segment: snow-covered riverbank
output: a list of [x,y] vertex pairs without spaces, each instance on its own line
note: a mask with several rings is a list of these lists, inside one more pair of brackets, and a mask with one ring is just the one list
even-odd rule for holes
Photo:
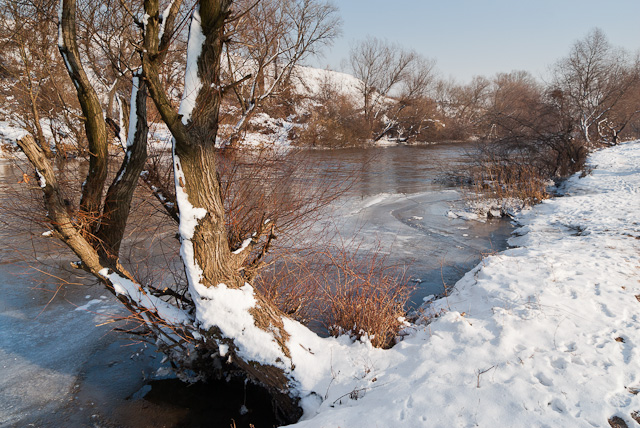
[[295,427],[439,427],[610,426],[609,421],[624,421],[630,427],[640,425],[640,317],[640,141],[597,152],[590,157],[593,172],[582,179],[574,175],[564,186],[565,196],[549,200],[517,218],[523,226],[511,243],[519,247],[487,258],[459,281],[452,295],[432,305],[426,312],[440,316],[427,326],[413,328],[410,336],[391,350],[361,350],[368,345],[350,345],[336,339],[334,349],[322,349],[331,360],[331,377],[317,383],[327,383],[322,403],[309,401],[305,417]]

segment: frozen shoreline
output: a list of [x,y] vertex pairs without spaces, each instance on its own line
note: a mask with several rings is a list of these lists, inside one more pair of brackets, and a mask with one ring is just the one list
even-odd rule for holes
[[[426,312],[440,315],[428,325],[410,326],[406,339],[391,350],[372,349],[368,343],[351,343],[347,337],[317,340],[309,337],[320,364],[305,372],[305,382],[315,391],[303,400],[306,412],[299,427],[423,426],[428,427],[453,426],[609,426],[607,421],[614,416],[623,419],[629,427],[638,426],[635,419],[640,403],[640,353],[637,347],[640,342],[640,235],[640,141],[596,152],[589,161],[596,168],[586,178],[573,177],[562,187],[566,196],[548,200],[518,217],[521,227],[510,243],[520,246],[487,258],[459,281],[449,298],[434,302]],[[48,383],[68,393],[85,352],[68,347],[59,353],[72,352],[74,360],[62,381],[43,382],[33,377],[26,385],[18,369],[41,370],[48,358],[40,344],[18,335],[5,343],[14,343],[13,354],[5,356],[11,370],[3,391],[13,399],[30,391],[46,392]],[[5,422],[36,420],[74,396],[62,394],[58,402],[37,393],[32,403],[22,399],[5,409]],[[89,322],[85,328],[92,337],[98,338],[105,332]],[[12,323],[23,323],[24,314],[12,309]],[[100,294],[90,293],[75,300],[88,304]],[[40,311],[43,303],[34,300],[33,316]],[[5,304],[15,309],[22,305],[5,298]],[[38,321],[44,323],[55,314],[45,313]],[[16,300],[32,298],[16,290]],[[57,330],[55,336],[76,337]],[[4,332],[10,336],[18,331],[15,327]],[[88,309],[95,311],[98,300]]]
[[564,184],[564,196],[549,200],[517,217],[522,226],[510,243],[519,246],[488,258],[461,279],[450,296],[431,305],[426,311],[440,315],[427,326],[412,327],[410,336],[390,350],[362,349],[366,344],[349,345],[338,339],[331,354],[331,379],[322,402],[309,407],[298,427],[438,426],[609,426],[608,419],[621,418],[630,428],[640,423],[640,329],[640,141],[593,153],[588,163],[596,168],[586,178],[573,177]]

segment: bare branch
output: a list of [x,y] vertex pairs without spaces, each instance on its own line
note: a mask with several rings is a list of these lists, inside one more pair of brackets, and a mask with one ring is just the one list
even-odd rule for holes
[[97,95],[83,68],[77,44],[76,27],[76,0],[61,0],[61,11],[59,19],[59,43],[58,47],[66,65],[69,74],[76,88],[79,101],[83,112],[86,135],[89,143],[89,170],[83,187],[80,208],[91,215],[97,214],[100,208],[103,189],[107,174],[108,158],[108,146],[106,126],[101,105]]

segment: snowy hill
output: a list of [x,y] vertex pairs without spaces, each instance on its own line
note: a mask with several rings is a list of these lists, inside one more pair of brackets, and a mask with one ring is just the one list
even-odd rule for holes
[[361,102],[362,81],[351,75],[346,73],[323,69],[301,66],[297,66],[294,71],[292,77],[292,82],[298,94],[311,97],[319,97],[324,88],[329,87],[338,92],[347,96],[353,102],[359,104]]
[[[291,80],[294,90],[297,94],[310,99],[321,98],[323,92],[329,89],[335,93],[343,94],[355,105],[362,105],[361,87],[362,82],[353,76],[346,73],[323,69],[301,66],[296,66],[292,75]],[[245,134],[242,143],[251,146],[282,146],[286,147],[290,146],[289,131],[294,127],[298,125],[295,118],[284,118],[272,117],[267,110],[256,115],[250,121],[252,125],[263,132],[250,131]],[[27,132],[20,128],[16,115],[4,110],[4,116],[12,120],[0,121],[0,142],[5,144],[14,145],[15,140],[23,136]],[[150,143],[165,146],[170,139],[165,125],[161,123],[156,123],[151,126],[152,130],[149,135]],[[105,105],[107,101],[104,82],[95,79],[100,95]],[[303,114],[309,111],[315,101],[298,106]],[[53,132],[49,130],[49,121],[42,120],[42,125],[49,135]],[[2,152],[0,143],[0,156]]]

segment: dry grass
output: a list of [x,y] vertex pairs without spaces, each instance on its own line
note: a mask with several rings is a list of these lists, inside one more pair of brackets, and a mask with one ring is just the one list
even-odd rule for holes
[[350,252],[342,249],[333,253],[327,251],[323,255],[326,262],[321,272],[323,284],[323,307],[322,322],[332,336],[347,334],[354,338],[368,337],[374,347],[388,348],[394,345],[396,335],[404,326],[405,306],[414,288],[407,283],[403,270],[396,267],[388,267],[379,250],[375,250],[363,256],[358,256],[358,251]]
[[278,262],[260,271],[255,283],[257,289],[263,297],[272,303],[291,318],[306,324],[318,318],[320,295],[320,284],[307,258],[298,256],[284,256],[279,258]]
[[314,250],[278,258],[278,263],[261,271],[255,285],[260,294],[273,303],[289,316],[315,329],[319,327],[332,336],[347,334],[355,340],[366,336],[375,347],[388,348],[394,345],[396,336],[405,325],[405,306],[414,288],[405,280],[404,270],[394,266],[388,266],[379,248],[363,253],[340,246],[329,250]]
[[472,176],[476,194],[501,200],[514,199],[521,200],[524,204],[530,206],[550,197],[546,190],[548,180],[541,176],[536,168],[532,166],[515,163],[509,163],[497,161],[485,161],[475,168]]

